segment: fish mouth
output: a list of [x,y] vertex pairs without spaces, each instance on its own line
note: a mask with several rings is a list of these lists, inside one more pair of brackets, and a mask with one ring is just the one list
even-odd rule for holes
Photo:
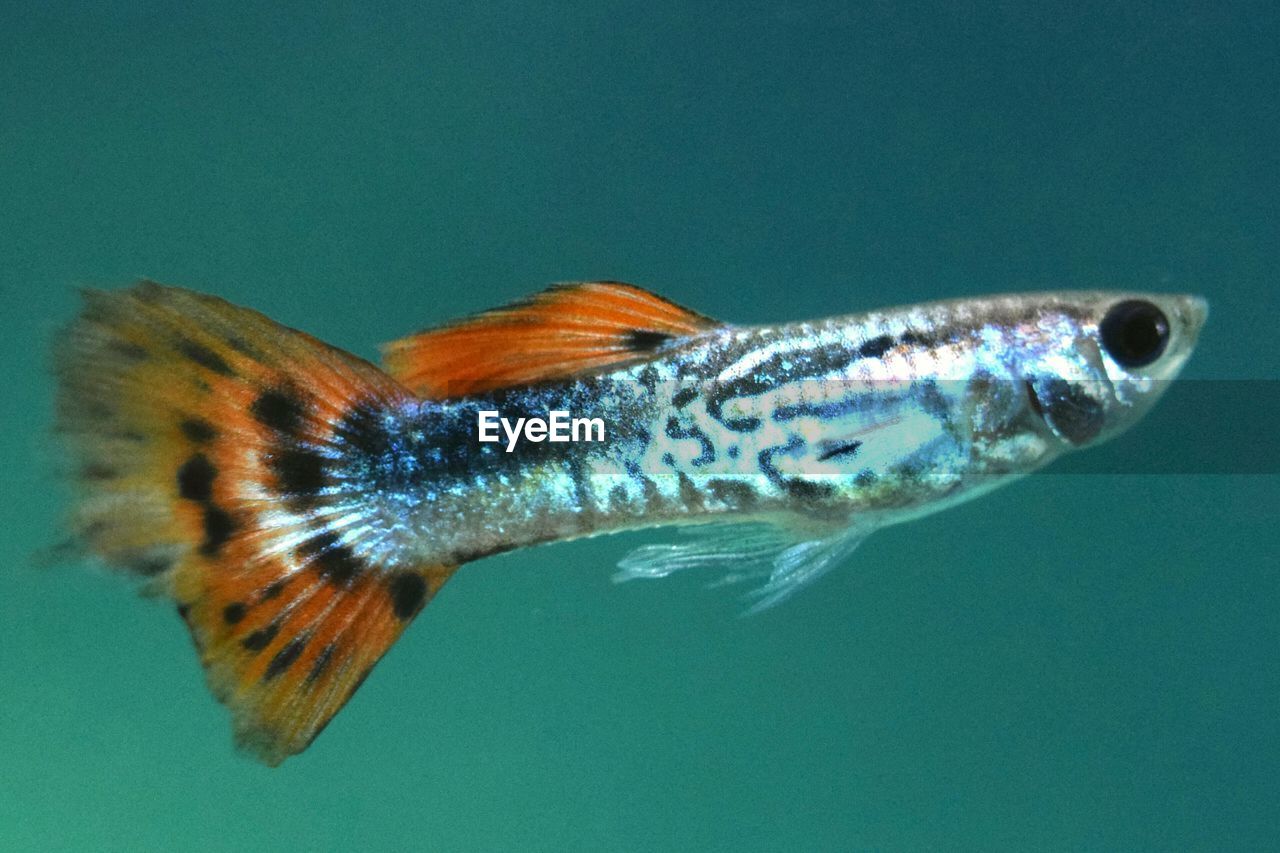
[[1197,332],[1201,329],[1208,318],[1210,311],[1208,302],[1204,297],[1193,295],[1187,295],[1180,298],[1180,305],[1187,324],[1192,331]]

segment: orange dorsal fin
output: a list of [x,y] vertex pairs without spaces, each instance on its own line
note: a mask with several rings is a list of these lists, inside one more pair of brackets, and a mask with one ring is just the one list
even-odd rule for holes
[[558,285],[526,299],[392,342],[382,348],[386,371],[416,393],[436,399],[463,396],[511,386],[557,380],[646,358],[675,342],[723,325],[636,286],[617,282],[588,282]]

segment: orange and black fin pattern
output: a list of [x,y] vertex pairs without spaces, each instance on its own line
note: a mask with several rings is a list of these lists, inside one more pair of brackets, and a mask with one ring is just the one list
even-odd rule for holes
[[395,539],[394,524],[368,508],[368,484],[357,475],[387,443],[396,412],[416,404],[411,393],[372,365],[246,309],[190,291],[144,283],[123,292],[86,292],[83,313],[58,341],[58,426],[77,450],[83,493],[72,522],[88,548],[116,567],[152,578],[152,589],[172,597],[193,635],[212,690],[233,712],[238,741],[271,765],[304,748],[348,699],[365,676],[455,567],[416,564]]
[[522,301],[392,342],[382,348],[387,371],[410,389],[426,397],[440,399],[481,393],[499,388],[555,380],[598,371],[642,359],[681,340],[723,325],[633,285],[614,282],[590,282],[557,286]]

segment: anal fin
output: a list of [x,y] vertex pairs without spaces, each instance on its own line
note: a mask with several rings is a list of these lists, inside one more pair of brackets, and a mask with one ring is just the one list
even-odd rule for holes
[[745,596],[752,602],[746,613],[753,614],[777,605],[833,568],[857,548],[871,531],[870,527],[855,525],[817,535],[790,530],[775,524],[761,522],[736,525],[712,524],[684,529],[690,540],[680,543],[646,545],[636,549],[621,560],[614,580],[619,582],[641,578],[657,578],[688,569],[709,569],[723,571],[717,585],[764,578],[764,583]]

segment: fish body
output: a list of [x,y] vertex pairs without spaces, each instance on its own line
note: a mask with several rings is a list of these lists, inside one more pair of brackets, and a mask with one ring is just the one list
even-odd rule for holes
[[[605,373],[441,401],[413,401],[389,418],[405,437],[403,454],[355,489],[357,495],[407,509],[403,534],[392,550],[413,559],[461,563],[480,556],[542,542],[659,525],[721,521],[770,523],[810,531],[879,527],[951,504],[1043,467],[1069,449],[1109,437],[1136,421],[1185,356],[1171,352],[1148,392],[1122,388],[1089,336],[1103,306],[1123,302],[1125,293],[1037,294],[947,302],[820,321],[754,328],[721,327],[644,361]],[[528,419],[556,411],[604,417],[607,441],[524,444],[512,455],[503,444],[478,442],[476,426],[485,410]],[[1168,313],[1183,323],[1178,343],[1188,349],[1204,311],[1196,301],[1164,296]],[[1057,403],[1058,421],[1039,404],[1041,396]]]
[[[523,302],[403,339],[386,347],[386,371],[216,298],[147,283],[119,294],[93,294],[59,347],[60,423],[78,453],[86,489],[74,520],[83,542],[107,561],[153,578],[152,586],[175,600],[199,647],[214,693],[233,707],[239,741],[270,764],[306,747],[360,683],[384,651],[458,566],[491,554],[537,544],[644,527],[682,524],[702,533],[672,545],[645,545],[622,560],[619,578],[656,577],[681,569],[715,566],[733,578],[762,577],[755,606],[775,604],[835,565],[873,530],[941,509],[1041,468],[1063,453],[1104,441],[1140,420],[1190,355],[1207,309],[1198,297],[1106,292],[1057,292],[947,301],[786,325],[743,327],[717,322],[626,284],[590,283],[553,289]],[[516,423],[556,413],[603,422],[603,440],[487,442],[480,438],[486,412]]]

